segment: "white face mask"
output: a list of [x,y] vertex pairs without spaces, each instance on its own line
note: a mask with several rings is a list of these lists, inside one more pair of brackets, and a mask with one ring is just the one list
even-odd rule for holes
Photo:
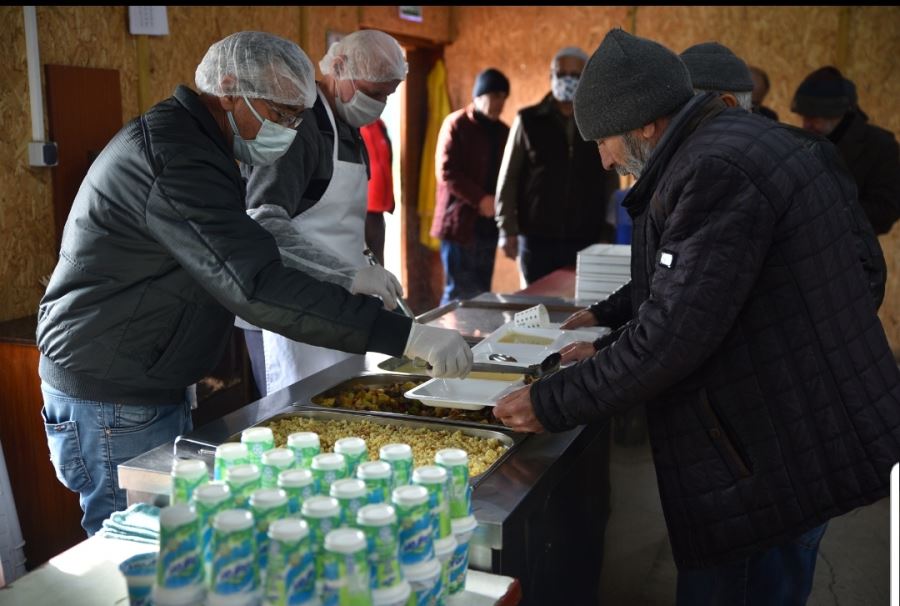
[[551,91],[554,98],[561,102],[572,102],[580,79],[578,77],[570,76],[557,77],[554,73],[551,77]]
[[348,124],[356,128],[358,128],[374,122],[380,117],[387,103],[378,101],[370,97],[356,88],[354,94],[349,101],[345,103],[341,99],[339,91],[336,91],[335,98],[335,109],[338,116]]
[[271,165],[288,151],[296,135],[296,130],[282,126],[260,116],[250,102],[248,98],[244,96],[245,102],[255,117],[261,122],[262,126],[255,138],[251,140],[246,140],[241,137],[232,112],[226,112],[233,132],[233,153],[240,162],[250,165],[257,166]]

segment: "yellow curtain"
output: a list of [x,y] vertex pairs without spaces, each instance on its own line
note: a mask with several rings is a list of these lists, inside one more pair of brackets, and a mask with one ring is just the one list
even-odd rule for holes
[[436,200],[436,176],[435,157],[438,135],[444,118],[451,113],[450,100],[447,92],[446,69],[442,58],[438,60],[427,76],[428,104],[428,120],[421,157],[418,202],[418,214],[420,222],[420,243],[434,251],[439,251],[440,240],[432,237],[430,233]]

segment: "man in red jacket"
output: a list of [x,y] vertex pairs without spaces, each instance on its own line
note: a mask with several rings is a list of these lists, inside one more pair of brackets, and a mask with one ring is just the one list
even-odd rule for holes
[[392,173],[392,149],[386,126],[381,118],[373,123],[360,127],[360,133],[364,141],[370,162],[370,177],[368,183],[368,200],[365,227],[365,237],[367,245],[377,256],[380,261],[384,264],[385,226],[384,212],[392,213],[395,207]]
[[494,196],[500,164],[509,129],[499,118],[509,93],[509,81],[500,71],[491,68],[483,71],[477,76],[473,91],[473,103],[445,117],[439,134],[436,151],[437,195],[431,235],[441,240],[441,255],[445,276],[445,285],[441,305],[453,299],[467,299],[490,290],[499,231],[494,222]]

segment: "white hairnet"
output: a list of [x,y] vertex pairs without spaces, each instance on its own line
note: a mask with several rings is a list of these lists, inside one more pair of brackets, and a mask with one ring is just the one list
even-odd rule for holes
[[217,96],[244,95],[251,98],[260,98],[287,105],[309,107],[314,105],[316,97],[314,66],[303,50],[293,42],[266,32],[242,31],[231,35],[213,44],[208,50],[195,72],[195,82],[199,91]]
[[387,82],[395,80],[405,80],[408,68],[402,49],[399,44],[392,36],[377,30],[361,30],[348,35],[332,45],[319,63],[319,67],[324,75],[331,75],[340,79],[364,80],[371,82]]
[[564,47],[559,50],[554,57],[551,63],[552,68],[562,57],[572,57],[580,59],[585,62],[587,62],[589,58],[585,51],[577,47],[572,46]]

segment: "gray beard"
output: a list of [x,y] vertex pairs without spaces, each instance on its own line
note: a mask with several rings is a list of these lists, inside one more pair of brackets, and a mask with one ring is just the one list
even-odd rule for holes
[[631,133],[625,133],[622,137],[626,152],[626,158],[624,164],[620,166],[616,166],[617,173],[622,176],[633,175],[636,179],[640,178],[648,160],[655,147],[648,141],[640,139]]

